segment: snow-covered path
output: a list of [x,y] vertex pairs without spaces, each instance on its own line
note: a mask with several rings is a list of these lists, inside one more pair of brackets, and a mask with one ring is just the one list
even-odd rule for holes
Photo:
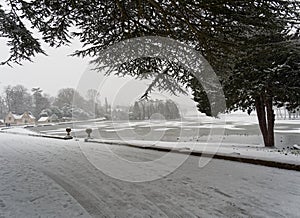
[[[1,133],[0,138],[0,217],[102,217],[242,217],[298,217],[299,213],[300,191],[300,173],[298,172],[245,164],[220,160],[213,160],[203,168],[198,167],[199,158],[190,156],[186,162],[173,173],[161,179],[149,182],[135,183],[126,182],[114,179],[104,174],[92,165],[83,154],[78,143],[74,140],[65,141],[7,134]],[[111,146],[115,153],[122,154],[125,158],[143,161],[161,156],[160,152],[113,145],[106,145]],[[106,150],[103,145],[87,143],[87,149],[91,149],[94,154],[104,159],[114,155]],[[179,154],[169,154],[176,158]]]

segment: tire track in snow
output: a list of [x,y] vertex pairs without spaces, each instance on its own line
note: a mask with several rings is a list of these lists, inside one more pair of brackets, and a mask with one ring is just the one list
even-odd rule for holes
[[[54,181],[59,185],[75,199],[92,217],[115,217],[112,213],[105,209],[109,207],[109,205],[107,205],[84,187],[81,187],[81,185],[72,181],[72,182],[68,180],[64,177],[60,175],[54,174],[48,171],[43,171],[44,174]],[[83,191],[78,191],[78,190],[82,190]]]
[[[37,166],[29,157],[34,157],[30,152],[28,153],[22,153],[25,151],[18,148],[20,147],[11,146],[11,143],[15,142],[15,140],[8,141],[4,141],[2,140],[1,148],[1,152],[3,152],[4,156],[2,157],[6,160],[13,160],[13,163],[18,166],[19,165],[25,167],[25,169],[31,171],[42,174],[50,181],[54,184],[55,184],[60,187],[62,191],[64,190],[68,193],[70,198],[72,198],[75,203],[76,201],[78,205],[85,214],[84,214],[84,217],[91,217],[91,216],[87,210],[62,186],[56,181],[49,177],[45,172],[45,167],[41,165]],[[30,199],[29,202],[31,203],[37,200],[45,197],[45,195],[40,195],[40,196]],[[77,215],[79,216],[83,215],[83,213],[82,213]],[[75,218],[74,214],[71,216]],[[106,216],[101,216],[104,217]]]
[[[202,171],[195,167],[199,161],[193,157],[174,173],[166,178],[148,183],[132,184],[112,179],[100,173],[98,169],[85,159],[73,142],[59,143],[49,140],[37,140],[39,143],[34,143],[30,140],[21,143],[13,137],[11,141],[4,143],[16,152],[9,152],[11,158],[21,159],[22,157],[36,169],[45,169],[60,179],[60,183],[65,186],[72,186],[73,195],[69,194],[83,210],[87,210],[74,197],[77,193],[82,200],[91,193],[99,199],[93,199],[92,204],[103,201],[107,206],[102,207],[113,213],[113,217],[179,217],[191,212],[194,216],[207,217],[214,217],[218,216],[229,217],[297,217],[297,198],[299,194],[297,190],[297,182],[300,178],[298,173],[222,161],[214,161]],[[147,153],[136,153],[129,149],[124,149],[124,154],[144,157]],[[101,147],[95,146],[95,152],[101,156],[101,151],[97,152]],[[95,205],[90,210],[98,211]],[[269,181],[276,185],[269,186]],[[96,214],[104,211],[99,208],[100,212],[93,212]],[[63,190],[62,186],[56,182],[59,187]],[[90,215],[97,217],[102,215]]]

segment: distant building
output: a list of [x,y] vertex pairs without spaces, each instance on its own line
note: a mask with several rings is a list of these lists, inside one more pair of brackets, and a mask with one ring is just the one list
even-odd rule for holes
[[59,120],[58,121],[58,116],[55,114],[53,114],[53,115],[45,117],[40,117],[40,120],[39,118],[38,123],[45,123],[58,122]]
[[71,117],[63,117],[59,120],[62,122],[67,122],[72,121],[75,119]]
[[40,120],[39,118],[38,123],[49,123],[50,121],[50,117],[46,116],[48,117],[40,117]]
[[5,118],[4,121],[5,124],[14,125],[31,124],[35,124],[35,117],[29,112],[24,112],[24,113],[20,115],[16,114],[13,114],[12,112],[9,112]]

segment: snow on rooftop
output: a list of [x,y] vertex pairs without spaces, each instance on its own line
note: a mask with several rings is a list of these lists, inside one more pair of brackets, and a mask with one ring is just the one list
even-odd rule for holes
[[35,119],[35,117],[33,115],[29,114],[29,116],[31,119]]
[[20,115],[16,114],[12,114],[12,116],[16,119],[21,119],[23,115],[24,114]]
[[44,122],[48,120],[50,118],[48,117],[42,117],[37,121],[40,122]]

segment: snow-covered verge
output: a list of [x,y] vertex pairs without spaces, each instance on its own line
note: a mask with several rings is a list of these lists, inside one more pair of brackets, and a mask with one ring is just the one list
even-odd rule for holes
[[90,142],[95,142],[112,144],[123,145],[121,144],[139,147],[156,148],[164,148],[169,149],[175,151],[185,151],[189,152],[213,154],[224,155],[232,155],[240,157],[244,157],[250,159],[258,159],[277,162],[284,163],[300,165],[300,150],[293,148],[288,149],[266,148],[262,145],[242,144],[225,143],[205,142],[207,143],[199,142],[165,142],[159,141],[155,142],[151,141],[135,140],[128,140],[124,141],[120,140],[111,140],[93,139],[89,139]]
[[[90,122],[98,122],[105,121],[106,119],[105,117],[101,117],[101,118],[90,119],[86,120],[77,120],[67,121],[59,122],[41,123],[21,125],[14,125],[7,128],[28,128],[35,127],[52,126],[56,126],[68,124],[76,124]],[[0,128],[3,129],[7,129],[3,123],[2,127],[0,124]]]
[[50,138],[63,139],[72,139],[72,137],[65,135],[66,136],[55,135],[51,135],[40,133],[35,132],[30,130],[23,127],[5,127],[0,129],[0,133],[5,133],[21,135],[29,136],[42,137]]
[[0,132],[5,133],[17,134],[22,135],[41,135],[41,134],[34,132],[23,127],[4,127],[0,129]]
[[[92,122],[96,122],[105,121],[106,119],[105,117],[101,117],[101,118],[90,119],[86,120],[81,120],[67,121],[61,122],[51,123],[51,125],[56,125],[71,124],[79,123]],[[37,124],[42,126],[44,125],[48,125],[46,124]]]

